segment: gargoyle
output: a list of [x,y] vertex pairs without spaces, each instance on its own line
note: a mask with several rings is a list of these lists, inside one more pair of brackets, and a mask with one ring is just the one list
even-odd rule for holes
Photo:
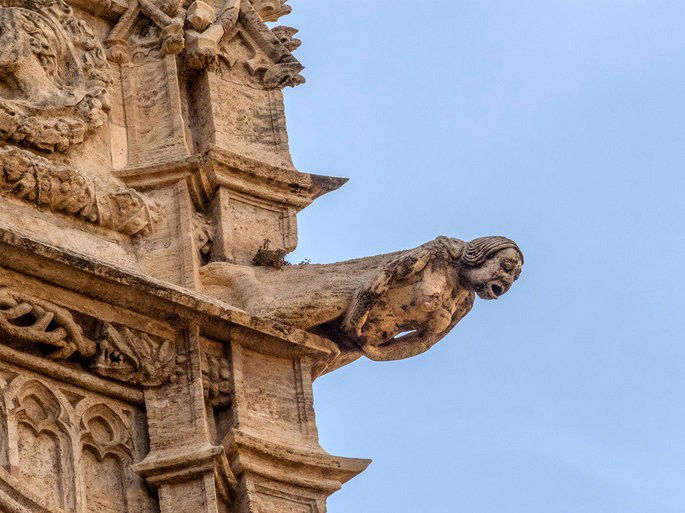
[[506,293],[520,274],[524,259],[521,251],[513,241],[503,237],[483,237],[467,243],[458,239],[440,237],[411,250],[325,265],[294,265],[280,269],[244,266],[220,262],[209,264],[200,271],[205,292],[257,316],[268,318],[325,335],[337,343],[342,351],[341,359],[347,362],[363,354],[376,361],[403,359],[417,355],[427,350],[447,334],[472,308],[476,294],[483,299],[496,299]]
[[109,323],[103,322],[100,327],[100,335],[97,342],[97,354],[91,365],[91,369],[98,374],[106,377],[133,384],[147,386],[158,386],[166,382],[174,368],[176,353],[174,344],[172,340],[156,341],[146,334],[141,332],[136,332],[125,327],[116,327]]

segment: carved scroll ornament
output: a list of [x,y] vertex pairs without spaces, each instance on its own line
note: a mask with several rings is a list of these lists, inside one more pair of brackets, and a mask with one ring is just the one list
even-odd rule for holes
[[159,206],[143,194],[112,182],[103,183],[87,177],[72,168],[55,163],[14,146],[0,147],[0,191],[46,208],[51,211],[71,215],[92,223],[129,235],[144,235],[150,233],[159,216]]
[[83,142],[86,134],[104,123],[109,106],[107,88],[111,82],[103,48],[86,23],[74,16],[70,7],[62,0],[0,0],[0,140],[23,145],[50,152],[67,150],[70,146]]
[[[152,387],[161,385],[169,381],[176,368],[177,360],[176,349],[173,340],[158,340],[142,332],[104,322],[99,324],[97,342],[85,337],[82,329],[70,312],[48,301],[33,297],[8,287],[0,287],[0,336],[6,336],[21,343],[27,343],[31,348],[45,353],[48,358],[55,360],[65,360],[73,356],[88,362],[92,371],[102,376],[136,385]],[[216,371],[208,372],[208,376],[223,376],[217,362]]]
[[48,356],[53,359],[66,359],[76,353],[83,357],[92,357],[95,353],[95,344],[84,337],[81,328],[77,325],[69,312],[49,302],[28,296],[20,292],[4,287],[0,287],[0,332],[21,341],[40,348],[53,348]]

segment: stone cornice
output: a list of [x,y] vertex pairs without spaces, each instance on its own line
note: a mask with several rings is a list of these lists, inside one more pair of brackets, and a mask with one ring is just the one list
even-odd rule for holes
[[349,458],[333,456],[322,450],[298,449],[290,445],[285,446],[248,434],[237,429],[232,431],[223,442],[233,472],[238,476],[244,473],[257,474],[277,481],[319,490],[331,493],[340,489],[341,485],[365,470],[371,463],[370,459]]
[[198,292],[168,283],[79,254],[52,246],[20,234],[4,226],[0,226],[0,266],[32,276],[69,290],[173,324],[177,328],[197,324],[202,327],[202,334],[213,339],[226,342],[233,336],[239,336],[249,344],[259,345],[259,351],[277,354],[299,354],[309,356],[316,360],[330,361],[337,351],[330,341],[298,329],[268,320],[258,318]]
[[115,175],[128,186],[143,189],[151,189],[163,187],[184,179],[188,181],[195,202],[203,209],[211,201],[217,188],[223,187],[268,201],[280,203],[301,210],[323,195],[338,189],[347,182],[347,178],[305,173],[292,169],[274,166],[225,150],[217,146],[211,146],[205,153],[147,166],[131,167],[116,171]]

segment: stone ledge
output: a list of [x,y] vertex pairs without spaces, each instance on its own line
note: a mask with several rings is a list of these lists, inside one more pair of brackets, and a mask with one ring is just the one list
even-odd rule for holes
[[123,181],[127,186],[144,189],[163,187],[184,179],[188,180],[194,201],[205,207],[218,187],[226,187],[237,192],[249,194],[270,201],[274,201],[300,209],[306,207],[319,197],[344,185],[349,179],[344,178],[305,173],[292,169],[270,165],[212,145],[206,152],[153,165],[130,167],[115,171],[115,176]]
[[0,225],[0,266],[40,279],[96,299],[140,313],[174,325],[180,328],[199,323],[203,336],[228,343],[232,335],[258,335],[265,341],[260,350],[281,355],[284,351],[327,361],[335,357],[336,349],[331,342],[323,338],[277,322],[259,318],[198,292],[152,278],[73,252],[61,249],[23,235]]

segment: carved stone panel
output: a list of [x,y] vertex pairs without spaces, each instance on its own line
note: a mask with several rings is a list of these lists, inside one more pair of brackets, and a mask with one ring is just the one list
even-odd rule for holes
[[[35,502],[67,512],[84,513],[137,513],[156,510],[155,501],[140,478],[130,470],[131,463],[141,460],[147,449],[146,435],[139,407],[60,382],[8,364],[0,362],[0,425],[0,431],[5,434],[2,439],[3,467],[10,475],[0,474],[0,480],[12,479],[12,485],[25,502]],[[0,503],[6,502],[1,490]]]
[[137,166],[146,165],[187,155],[189,152],[184,125],[176,64],[174,56],[135,58],[133,62],[121,65],[121,79],[127,123],[127,136],[128,166]]
[[75,480],[74,449],[69,437],[67,413],[57,398],[45,385],[38,381],[28,381],[18,392],[17,396],[13,398],[10,414],[14,421],[10,428],[16,430],[16,445],[9,450],[16,450],[16,470],[18,479],[30,489],[35,491],[48,505],[70,511],[75,510]]
[[195,104],[199,121],[197,125],[195,138],[201,150],[213,144],[235,153],[273,166],[294,169],[290,154],[285,122],[283,95],[281,91],[259,89],[235,81],[228,76],[220,74],[209,73],[191,85],[191,96]]
[[267,240],[270,247],[283,250],[286,254],[296,248],[297,240],[297,234],[296,213],[294,208],[276,203],[249,197],[236,192],[225,189],[217,192],[213,208],[216,217],[224,228],[213,248],[213,259],[247,264],[251,263],[258,249],[264,245]]
[[0,92],[0,141],[19,144],[49,152],[62,151],[83,141],[87,133],[103,124],[109,107],[107,88],[111,81],[102,45],[85,22],[75,17],[70,7],[62,0],[1,0],[0,5]]
[[[259,434],[267,439],[280,441],[314,448],[318,447],[311,389],[311,371],[306,360],[299,358],[283,358],[261,354],[249,349],[241,348],[239,357],[246,408],[245,426],[249,426],[249,430]],[[270,376],[267,382],[262,376]]]

